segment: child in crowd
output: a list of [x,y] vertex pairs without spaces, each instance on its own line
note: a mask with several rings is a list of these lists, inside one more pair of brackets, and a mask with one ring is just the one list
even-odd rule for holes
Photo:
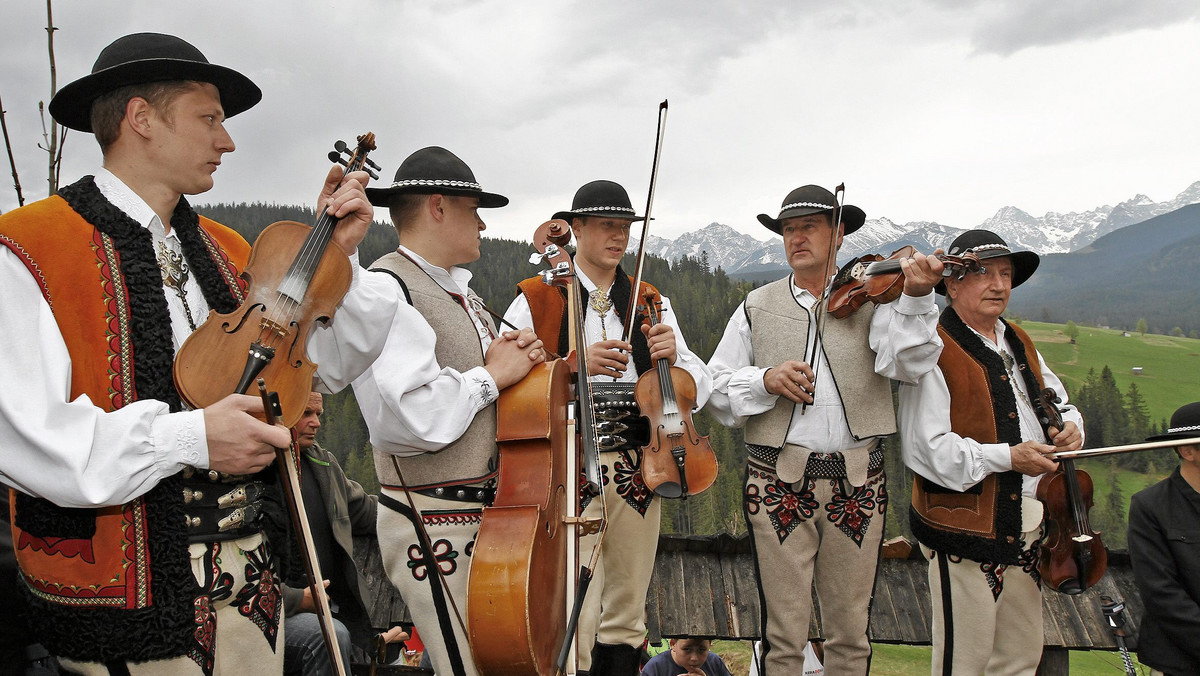
[[675,676],[681,674],[689,674],[711,676],[731,676],[730,672],[719,655],[710,651],[712,640],[692,638],[670,639],[670,650],[659,654],[650,660],[642,670],[641,676]]

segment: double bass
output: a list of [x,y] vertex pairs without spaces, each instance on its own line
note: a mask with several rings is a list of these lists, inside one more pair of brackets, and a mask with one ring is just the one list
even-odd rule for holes
[[[1059,469],[1041,476],[1036,491],[1036,498],[1045,505],[1045,535],[1040,545],[1038,571],[1043,581],[1053,589],[1065,594],[1076,595],[1095,585],[1105,573],[1107,565],[1107,551],[1100,538],[1100,534],[1092,530],[1088,515],[1093,501],[1093,483],[1087,472],[1075,468],[1073,460],[1067,457],[1059,457]],[[1058,405],[1062,401],[1052,388],[1045,388],[1038,396],[1035,402],[1040,422],[1049,435],[1050,427],[1062,431],[1064,425]]]
[[[561,358],[535,366],[520,382],[502,391],[497,401],[497,440],[499,451],[497,490],[493,505],[485,507],[473,550],[468,590],[466,620],[472,655],[481,676],[547,676],[557,672],[561,648],[569,642],[568,595],[568,552],[573,548],[572,509],[577,473],[574,461],[575,448],[569,432],[568,407],[572,400],[569,365]],[[543,277],[549,285],[564,285],[570,278],[570,257],[549,241],[570,233],[563,221],[543,223],[535,237],[542,255],[561,264]]]

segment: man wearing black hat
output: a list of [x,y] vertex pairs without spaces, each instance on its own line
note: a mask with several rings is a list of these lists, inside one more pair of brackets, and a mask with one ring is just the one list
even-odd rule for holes
[[[649,440],[631,392],[639,376],[662,357],[688,372],[696,382],[697,406],[703,406],[712,387],[705,364],[688,349],[669,301],[647,282],[640,282],[639,300],[649,294],[661,300],[662,321],[653,327],[646,325],[631,333],[631,344],[623,341],[633,281],[619,265],[628,245],[631,224],[645,219],[635,213],[625,188],[610,180],[596,180],[583,185],[575,194],[571,210],[556,212],[552,218],[569,222],[576,245],[575,266],[581,292],[587,296],[584,312],[589,374],[594,390],[607,400],[628,402],[623,443],[602,449],[601,455],[608,523],[599,561],[580,617],[578,633],[579,668],[596,676],[636,674],[640,647],[645,640],[645,604],[655,556],[660,525],[661,503],[641,479],[641,445]],[[504,317],[515,326],[532,326],[538,335],[556,337],[558,354],[569,354],[565,288],[547,286],[539,275],[519,282],[517,295]],[[602,503],[592,500],[586,508],[585,516],[600,517]],[[598,535],[581,538],[581,551],[589,551],[596,543]]]
[[[195,47],[174,36],[141,32],[121,38],[104,48],[90,74],[62,88],[50,103],[51,114],[66,127],[95,134],[104,154],[104,166],[49,198],[0,216],[0,285],[6,296],[0,307],[0,344],[6,346],[0,376],[0,444],[4,449],[0,479],[18,489],[12,531],[36,635],[70,668],[84,673],[234,673],[250,663],[265,669],[281,666],[280,589],[273,561],[281,543],[268,542],[269,528],[258,519],[273,489],[255,477],[288,442],[288,431],[259,422],[251,414],[262,411],[259,398],[233,395],[203,410],[184,411],[171,377],[173,353],[211,310],[231,312],[245,295],[240,273],[250,248],[237,233],[194,213],[184,196],[205,192],[223,155],[235,149],[223,121],[257,104],[262,93],[247,77],[209,62]],[[343,388],[375,355],[360,346],[382,343],[372,292],[356,277],[335,321],[310,339],[308,355],[328,387]],[[333,240],[353,255],[373,215],[362,188],[367,176],[351,174],[338,189],[341,167],[333,167],[319,201],[342,220]]]
[[[405,600],[439,676],[471,676],[476,672],[459,611],[465,612],[468,570],[483,508],[494,498],[497,467],[495,402],[501,390],[520,381],[546,355],[531,331],[498,332],[479,297],[469,287],[471,272],[459,266],[479,259],[483,222],[477,210],[507,205],[507,197],[483,191],[469,167],[450,151],[434,146],[416,151],[401,164],[390,187],[366,189],[372,204],[388,207],[399,236],[399,250],[375,261],[371,267],[389,276],[419,316],[396,322],[377,362],[352,384],[368,428],[381,487],[377,528],[385,569]],[[421,531],[426,531],[438,566],[431,569],[423,552]]]
[[[950,305],[940,316],[938,331],[945,343],[936,368],[913,383],[900,383],[899,406],[904,461],[917,475],[912,496],[911,527],[930,563],[929,577],[933,611],[933,673],[1036,673],[1043,639],[1040,579],[1037,572],[1038,544],[1041,536],[1042,506],[1035,496],[1039,476],[1057,467],[1044,454],[1083,447],[1082,417],[1068,399],[1061,382],[1049,369],[1026,332],[1001,318],[1013,289],[1031,277],[1040,260],[1034,252],[1012,251],[998,235],[985,230],[970,230],[954,239],[948,255],[976,254],[981,265],[957,270],[936,287]],[[1061,401],[1063,429],[1042,430],[1033,402],[1045,388],[1052,388]]]
[[[1138,660],[1154,669],[1155,674],[1180,675],[1194,673],[1200,662],[1200,566],[1200,443],[1177,446],[1180,464],[1169,477],[1135,494],[1130,503],[1128,541],[1134,577],[1145,606],[1145,614],[1139,625]],[[1200,402],[1193,402],[1175,410],[1166,433],[1148,437],[1147,441],[1181,441],[1200,437]]]
[[940,345],[935,331],[937,312],[931,291],[943,268],[937,259],[919,254],[900,263],[905,273],[904,294],[892,304],[865,306],[843,320],[826,314],[821,335],[817,334],[819,303],[829,284],[842,238],[863,226],[866,213],[850,204],[840,208],[832,192],[807,184],[786,195],[777,218],[759,214],[760,223],[781,236],[792,275],[752,291],[731,318],[709,364],[715,381],[710,406],[721,423],[745,429],[748,457],[743,502],[755,555],[763,619],[763,662],[758,671],[765,676],[802,674],[812,608],[810,590],[815,582],[825,634],[825,669],[832,674],[866,674],[871,653],[866,633],[872,588],[883,528],[886,499],[880,438],[896,431],[888,377],[911,381],[934,366]]

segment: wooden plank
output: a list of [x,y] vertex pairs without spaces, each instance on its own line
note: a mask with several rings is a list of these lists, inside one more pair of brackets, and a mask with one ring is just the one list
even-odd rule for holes
[[885,642],[902,642],[905,633],[900,624],[900,613],[895,602],[896,598],[904,598],[906,589],[896,584],[895,566],[890,565],[889,560],[883,559],[877,570],[873,596],[871,600],[868,634],[874,640]]
[[759,596],[757,576],[755,572],[752,553],[742,553],[728,559],[726,566],[734,578],[734,598],[732,602],[737,609],[737,634],[734,638],[754,639],[761,636],[761,600]]

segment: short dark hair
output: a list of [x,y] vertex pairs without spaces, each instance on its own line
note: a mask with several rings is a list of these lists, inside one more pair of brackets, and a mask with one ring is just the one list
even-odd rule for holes
[[389,214],[394,227],[399,233],[407,223],[414,219],[429,194],[409,194],[397,195],[391,199],[389,206]]
[[177,97],[202,84],[194,81],[182,80],[170,80],[148,83],[142,83],[120,87],[97,98],[92,104],[90,115],[91,126],[102,151],[106,151],[117,140],[127,104],[132,98],[143,98],[160,115],[170,120],[170,109]]

